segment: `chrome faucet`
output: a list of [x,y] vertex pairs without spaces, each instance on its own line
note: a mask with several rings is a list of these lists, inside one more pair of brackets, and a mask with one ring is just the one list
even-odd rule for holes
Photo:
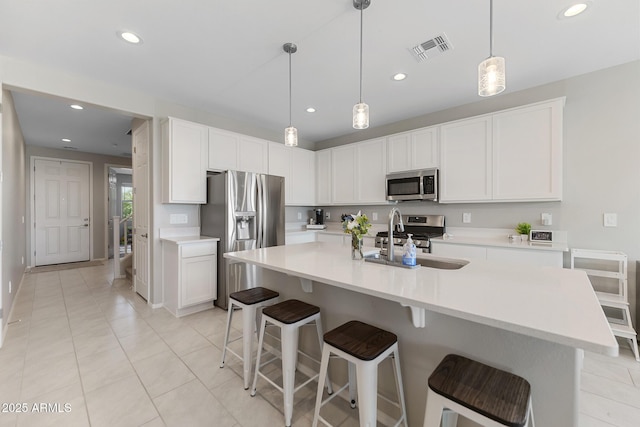
[[387,260],[390,262],[394,262],[394,240],[393,236],[394,226],[394,218],[397,216],[398,219],[399,231],[404,232],[404,226],[401,214],[397,207],[393,207],[389,215],[388,235],[387,254]]

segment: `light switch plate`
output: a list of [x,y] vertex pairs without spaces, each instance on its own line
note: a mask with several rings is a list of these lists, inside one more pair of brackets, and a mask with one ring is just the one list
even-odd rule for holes
[[463,218],[462,222],[465,223],[471,223],[471,213],[463,213]]
[[604,224],[602,224],[606,227],[617,227],[617,214],[615,213],[604,213],[604,221],[603,219]]

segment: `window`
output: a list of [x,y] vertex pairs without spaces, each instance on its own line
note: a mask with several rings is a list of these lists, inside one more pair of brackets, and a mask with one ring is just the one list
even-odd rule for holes
[[122,218],[125,218],[131,215],[133,210],[133,191],[131,186],[122,185],[121,190],[121,203],[122,209],[121,207]]

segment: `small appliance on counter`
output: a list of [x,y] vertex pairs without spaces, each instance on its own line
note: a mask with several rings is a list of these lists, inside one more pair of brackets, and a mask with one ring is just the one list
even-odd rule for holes
[[322,209],[315,209],[312,211],[313,215],[306,227],[308,229],[324,229],[327,227],[324,223],[324,210]]
[[[417,249],[422,249],[423,252],[431,252],[430,242],[430,238],[443,236],[445,233],[445,217],[442,215],[424,215],[420,216],[410,215],[402,215],[402,219],[404,224],[404,232],[394,232],[394,245],[402,247],[407,242],[410,234]],[[375,246],[382,249],[381,253],[385,252],[388,245],[388,231],[378,232],[375,239]]]

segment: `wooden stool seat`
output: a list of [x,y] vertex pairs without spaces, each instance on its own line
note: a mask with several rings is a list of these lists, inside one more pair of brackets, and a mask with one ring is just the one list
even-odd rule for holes
[[316,306],[297,300],[291,299],[263,308],[263,315],[269,316],[271,318],[285,324],[292,324],[316,314],[320,312],[320,308]]
[[248,289],[235,292],[230,294],[229,298],[233,299],[243,304],[247,305],[251,305],[263,302],[274,298],[279,296],[278,292],[266,288],[260,287],[256,287],[254,288]]
[[459,355],[449,354],[439,364],[428,380],[429,388],[438,394],[488,418],[506,426],[521,427],[527,425],[531,389],[529,382],[518,376],[486,365]]
[[361,360],[365,360],[369,361],[376,358],[395,343],[397,342],[397,336],[392,333],[368,324],[358,321],[350,321],[328,332],[324,336],[324,341],[329,344]]

